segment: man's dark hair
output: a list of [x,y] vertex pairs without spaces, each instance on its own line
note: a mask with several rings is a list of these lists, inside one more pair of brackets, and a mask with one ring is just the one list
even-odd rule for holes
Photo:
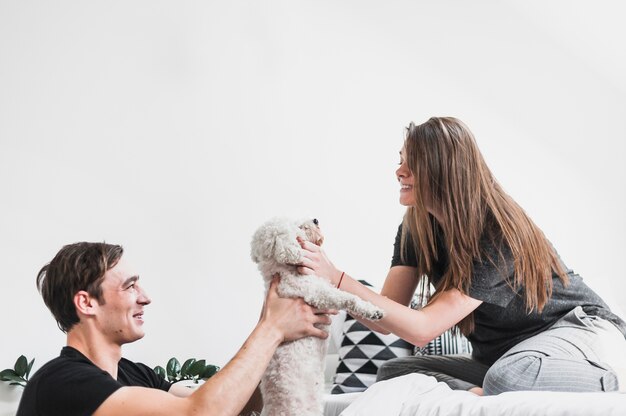
[[42,296],[45,303],[54,316],[60,329],[64,332],[68,332],[79,320],[73,300],[76,293],[82,290],[86,291],[97,300],[100,304],[104,303],[101,285],[105,272],[115,266],[123,254],[122,246],[103,243],[80,242],[64,246],[49,263],[44,266],[39,272],[36,280],[38,289]]

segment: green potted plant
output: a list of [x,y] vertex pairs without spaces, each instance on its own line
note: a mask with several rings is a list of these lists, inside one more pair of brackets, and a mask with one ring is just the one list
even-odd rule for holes
[[26,385],[35,360],[34,357],[29,363],[25,356],[21,355],[16,361],[13,369],[5,369],[0,372],[0,381],[8,382],[11,385],[15,385],[25,387]]
[[175,358],[171,358],[168,362],[165,368],[158,366],[154,368],[154,371],[162,377],[171,382],[174,383],[185,381],[188,387],[193,387],[200,382],[209,378],[219,371],[219,367],[211,364],[206,364],[206,360],[203,359],[199,360],[192,358],[188,359],[181,365],[179,361]]
[[14,414],[17,410],[18,405],[24,388],[28,382],[29,378],[35,359],[30,361],[22,354],[17,360],[12,368],[8,368],[4,370],[0,371],[0,400],[0,414]]

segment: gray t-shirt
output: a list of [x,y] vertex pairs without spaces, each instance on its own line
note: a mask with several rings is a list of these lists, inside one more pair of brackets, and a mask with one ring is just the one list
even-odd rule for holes
[[[528,313],[525,304],[523,287],[514,290],[509,282],[513,282],[514,274],[513,258],[509,250],[505,246],[501,257],[495,245],[485,238],[481,242],[487,255],[480,261],[474,261],[472,279],[468,295],[483,302],[474,312],[475,327],[473,332],[467,337],[472,345],[474,358],[490,366],[509,349],[520,342],[547,329],[560,318],[576,307],[580,305],[586,314],[603,318],[611,322],[626,336],[626,323],[612,312],[606,303],[592,290],[585,284],[580,276],[564,266],[569,278],[569,283],[565,288],[557,274],[553,275],[553,286],[552,295],[545,305],[541,313],[534,310]],[[448,255],[441,230],[437,230],[437,254],[438,260],[434,262],[433,270],[428,277],[436,289],[448,266]],[[401,253],[402,226],[400,226],[395,240],[394,251],[391,267],[401,265],[416,267],[417,263],[412,239],[408,238],[405,247],[405,258],[402,262]]]

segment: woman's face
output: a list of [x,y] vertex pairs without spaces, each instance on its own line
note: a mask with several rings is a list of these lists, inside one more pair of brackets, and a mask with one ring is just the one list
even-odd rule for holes
[[415,198],[413,189],[414,183],[414,178],[411,172],[408,167],[406,160],[406,152],[404,146],[400,152],[400,161],[398,169],[396,171],[396,175],[398,180],[400,184],[400,196],[399,201],[401,205],[406,206],[411,206],[415,205]]

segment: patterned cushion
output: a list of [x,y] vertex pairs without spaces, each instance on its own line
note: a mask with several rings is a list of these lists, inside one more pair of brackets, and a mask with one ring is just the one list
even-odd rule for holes
[[416,348],[415,355],[439,355],[462,354],[468,354],[472,352],[472,348],[471,345],[465,336],[459,332],[448,330],[422,348]]
[[[463,334],[455,328],[446,331],[438,337],[429,342],[427,345],[422,348],[415,347],[415,355],[440,355],[463,354],[468,354],[472,352],[472,346]],[[411,308],[416,309],[420,309],[427,304],[427,300],[421,298],[421,287],[418,288],[411,302]],[[431,286],[431,291],[434,290]]]
[[413,352],[414,346],[392,334],[384,335],[370,330],[348,314],[343,324],[343,336],[339,351],[339,363],[334,378],[334,384],[330,394],[338,394],[363,391],[375,382],[377,372],[382,363],[391,358],[411,356]]

